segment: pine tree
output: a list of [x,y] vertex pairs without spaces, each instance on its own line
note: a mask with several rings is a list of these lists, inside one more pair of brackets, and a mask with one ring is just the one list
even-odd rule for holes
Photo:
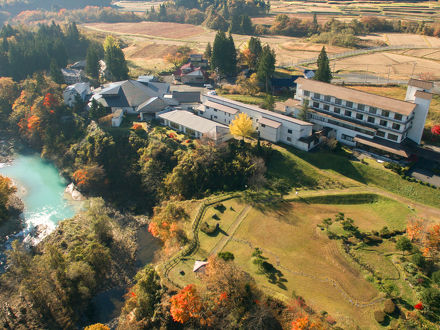
[[252,60],[249,66],[251,70],[256,70],[258,66],[258,62],[261,54],[262,52],[262,48],[260,39],[257,37],[251,37],[248,44],[248,48],[252,55]]
[[209,41],[205,50],[204,55],[205,59],[209,61],[209,62],[211,61],[212,51],[211,45]]
[[53,81],[59,84],[65,83],[64,78],[58,65],[55,59],[52,59],[51,63],[50,64],[50,75]]
[[313,79],[316,80],[324,82],[330,83],[332,78],[332,74],[330,68],[329,60],[327,56],[327,54],[325,50],[325,46],[323,46],[317,61],[318,68],[315,74]]
[[269,82],[272,77],[275,70],[275,64],[276,60],[275,57],[275,53],[267,44],[263,49],[259,61],[257,73],[259,80],[265,84],[265,91],[268,92],[269,90]]
[[93,43],[88,47],[86,57],[86,73],[91,77],[96,80],[99,80],[100,68],[99,60],[103,57],[103,51],[102,46],[98,44]]
[[226,56],[226,66],[225,70],[228,75],[233,76],[236,74],[237,70],[237,53],[232,35],[230,33],[227,42],[227,46],[226,51],[227,49]]
[[241,33],[246,35],[250,35],[254,33],[254,28],[252,24],[252,22],[249,16],[247,15],[242,15],[241,18],[241,22],[240,27]]
[[120,48],[119,44],[112,36],[108,36],[104,43],[104,57],[111,76],[115,81],[128,79],[128,74],[129,70],[126,62],[124,54]]

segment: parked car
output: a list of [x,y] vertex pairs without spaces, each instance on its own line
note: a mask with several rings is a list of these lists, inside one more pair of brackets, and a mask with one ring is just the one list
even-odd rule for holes
[[214,87],[210,84],[204,84],[204,87],[210,90],[214,89]]

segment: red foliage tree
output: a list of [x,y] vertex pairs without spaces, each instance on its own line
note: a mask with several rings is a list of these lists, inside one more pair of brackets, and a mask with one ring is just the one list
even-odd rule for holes
[[431,129],[431,133],[435,136],[440,136],[440,125],[434,125]]
[[188,322],[191,318],[200,319],[201,315],[202,306],[201,299],[196,290],[196,287],[192,284],[190,284],[173,296],[170,301],[171,303],[170,313],[173,318],[173,320],[182,324]]
[[423,310],[423,308],[424,308],[422,303],[420,302],[415,305],[414,306],[415,309],[419,310]]
[[52,93],[47,93],[44,98],[43,104],[47,109],[51,109],[57,106],[59,104]]

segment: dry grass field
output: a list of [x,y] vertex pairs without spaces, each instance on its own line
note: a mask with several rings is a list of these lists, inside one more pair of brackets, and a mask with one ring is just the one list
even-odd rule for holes
[[367,72],[370,74],[386,77],[390,73],[390,79],[406,80],[412,76],[415,77],[419,77],[427,73],[431,73],[434,79],[438,79],[440,70],[440,61],[427,58],[423,58],[405,55],[389,51],[384,52],[360,55],[333,60],[331,62],[331,66],[335,72],[341,73],[344,72]]

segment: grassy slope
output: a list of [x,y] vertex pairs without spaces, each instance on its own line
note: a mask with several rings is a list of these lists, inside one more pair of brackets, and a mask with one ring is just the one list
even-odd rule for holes
[[[347,156],[325,151],[315,152],[305,152],[286,146],[283,152],[288,158],[288,162],[284,166],[280,166],[278,161],[274,163],[270,163],[268,167],[270,174],[276,174],[277,176],[294,178],[298,177],[300,173],[313,173],[309,175],[316,180],[318,180],[319,171],[323,171],[325,174],[338,180],[341,175],[364,184],[378,187],[393,193],[426,205],[439,207],[440,194],[440,190],[424,186],[417,183],[408,182],[396,174],[371,161],[368,166],[357,161],[349,160]],[[297,165],[296,166],[286,165],[289,163]],[[310,172],[313,168],[314,172]]]

